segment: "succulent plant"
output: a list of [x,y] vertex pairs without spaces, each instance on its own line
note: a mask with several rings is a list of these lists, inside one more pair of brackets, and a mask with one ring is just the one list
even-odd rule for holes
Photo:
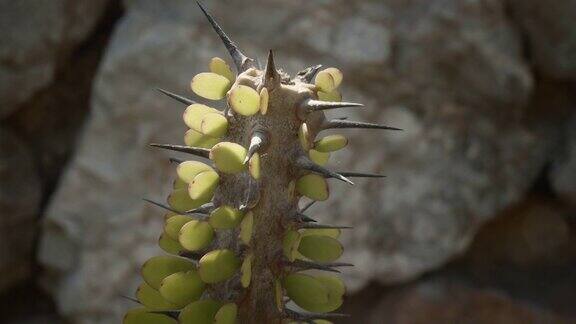
[[179,161],[175,159],[177,176],[166,205],[148,201],[167,210],[164,230],[159,239],[159,246],[169,254],[151,258],[142,267],[141,274],[145,282],[137,289],[136,298],[141,307],[129,311],[124,318],[124,324],[283,323],[330,323],[328,319],[342,315],[334,312],[342,305],[345,289],[342,281],[336,274],[339,268],[350,264],[336,262],[344,250],[338,239],[344,226],[320,224],[304,213],[316,201],[329,199],[328,179],[336,179],[352,185],[352,177],[382,177],[376,174],[333,171],[325,167],[332,152],[343,148],[349,143],[343,135],[329,135],[315,139],[322,130],[352,128],[397,129],[392,127],[342,119],[326,120],[324,110],[340,108],[361,108],[361,104],[341,101],[339,89],[343,76],[339,69],[315,65],[300,72],[293,78],[277,68],[270,50],[265,69],[260,69],[254,60],[244,55],[223,31],[211,15],[198,3],[202,11],[226,47],[237,70],[236,75],[223,59],[215,57],[209,63],[209,72],[202,72],[192,78],[191,89],[197,96],[211,100],[226,99],[226,108],[222,111],[165,90],[159,90],[187,107],[182,117],[189,129],[184,136],[185,145],[151,144],[156,147],[190,154],[202,160]]

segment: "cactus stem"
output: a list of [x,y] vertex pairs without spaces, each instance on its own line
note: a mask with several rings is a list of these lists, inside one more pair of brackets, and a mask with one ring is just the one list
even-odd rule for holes
[[202,4],[198,1],[196,2],[208,20],[214,30],[218,35],[224,44],[233,60],[236,67],[239,73],[244,71],[253,65],[253,60],[242,53],[238,47],[225,33],[220,26],[215,20],[211,14],[207,12]]
[[302,156],[296,162],[296,164],[299,168],[311,171],[322,175],[326,177],[333,178],[343,181],[351,185],[355,184],[350,180],[344,176],[338,173],[334,172],[315,163],[306,157]]
[[182,96],[163,89],[159,88],[156,89],[163,94],[167,95],[169,97],[182,103],[186,105],[191,105],[197,102]]
[[393,130],[397,130],[401,131],[403,129],[383,125],[372,123],[361,122],[355,121],[350,121],[339,119],[335,119],[333,120],[325,121],[322,126],[322,129],[327,130],[325,129],[350,128],[376,129]]
[[359,103],[345,102],[332,102],[324,101],[309,99],[302,104],[301,108],[308,112],[308,113],[316,111],[332,109],[340,108],[353,107],[363,107],[364,105]]
[[174,151],[186,153],[194,155],[201,157],[208,158],[209,156],[210,151],[209,149],[193,147],[186,146],[180,145],[165,144],[151,143],[150,146]]

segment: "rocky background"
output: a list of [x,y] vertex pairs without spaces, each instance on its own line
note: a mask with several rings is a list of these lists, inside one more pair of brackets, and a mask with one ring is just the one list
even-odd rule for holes
[[[343,235],[345,259],[357,265],[344,273],[350,288],[344,310],[353,316],[340,323],[576,323],[576,1],[502,0],[277,0],[205,1],[208,7],[249,55],[263,57],[269,48],[276,50],[278,63],[291,73],[316,62],[339,67],[345,74],[344,98],[365,103],[368,109],[333,114],[402,127],[404,132],[346,131],[352,146],[334,156],[336,169],[381,172],[389,176],[384,180],[360,180],[354,189],[334,183],[332,199],[311,209],[313,215],[356,227]],[[148,149],[148,142],[181,142],[184,129],[178,105],[153,91],[156,86],[187,94],[189,81],[214,56],[226,57],[225,51],[192,0],[50,0],[0,0],[0,301],[1,323],[116,323],[131,303],[121,296],[133,294],[140,264],[160,250],[154,245],[161,227],[162,212],[141,202],[141,197],[163,199],[174,172],[164,153]]]

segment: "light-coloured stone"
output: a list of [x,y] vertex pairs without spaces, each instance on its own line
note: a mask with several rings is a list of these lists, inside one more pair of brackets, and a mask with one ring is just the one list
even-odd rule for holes
[[47,1],[25,0],[18,1],[0,0],[0,7],[0,69],[0,118],[6,117],[21,104],[32,97],[35,93],[51,82],[58,67],[66,62],[71,52],[93,29],[105,8],[109,0],[57,0]]

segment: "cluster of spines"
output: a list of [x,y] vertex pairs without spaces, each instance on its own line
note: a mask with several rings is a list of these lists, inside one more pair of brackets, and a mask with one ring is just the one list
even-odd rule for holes
[[[330,135],[314,140],[320,130],[346,128],[397,129],[389,126],[338,119],[326,121],[322,110],[363,106],[355,103],[343,102],[338,88],[343,77],[339,69],[314,66],[302,71],[292,80],[276,69],[271,50],[264,72],[254,68],[254,61],[243,54],[208,13],[198,4],[226,46],[238,71],[237,77],[225,61],[216,57],[209,62],[209,71],[193,76],[191,88],[196,95],[209,100],[227,99],[227,109],[221,111],[165,90],[160,91],[187,106],[182,117],[189,128],[184,137],[185,145],[153,144],[153,146],[194,155],[210,162],[171,160],[177,164],[177,176],[166,205],[148,201],[167,210],[164,229],[157,244],[170,255],[153,257],[143,265],[141,273],[144,281],[137,290],[136,299],[143,307],[129,311],[124,318],[124,324],[171,323],[194,324],[213,323],[222,324],[252,321],[239,315],[245,295],[238,289],[249,289],[257,278],[252,278],[252,266],[260,256],[254,253],[253,244],[267,245],[271,242],[254,242],[255,217],[251,209],[258,204],[258,195],[250,192],[260,190],[261,159],[265,159],[273,129],[259,128],[257,123],[238,123],[243,118],[258,117],[261,121],[269,112],[269,102],[282,86],[300,86],[307,95],[294,106],[284,108],[294,110],[294,119],[298,122],[292,138],[302,153],[289,162],[300,171],[287,187],[295,206],[285,211],[289,215],[278,215],[279,219],[290,218],[283,225],[278,262],[273,285],[268,289],[273,293],[276,309],[259,311],[276,313],[268,318],[287,323],[330,323],[326,318],[342,316],[333,312],[341,306],[345,290],[343,282],[335,275],[314,273],[318,271],[337,273],[337,268],[350,265],[336,262],[344,251],[337,239],[342,230],[350,227],[319,224],[304,212],[316,201],[323,201],[330,197],[326,178],[334,178],[352,184],[351,177],[382,177],[377,174],[333,171],[325,167],[331,153],[344,147],[349,143],[343,135]],[[236,191],[238,198],[233,204],[217,198],[219,188],[230,176],[239,179]],[[229,133],[234,123],[252,127],[241,131],[249,134],[246,146],[230,141]],[[228,247],[218,240],[219,232],[236,237],[238,243]],[[312,201],[303,208],[297,208],[300,197],[306,197]],[[308,312],[299,312],[287,306],[289,300]],[[257,83],[238,82],[241,76]]]

